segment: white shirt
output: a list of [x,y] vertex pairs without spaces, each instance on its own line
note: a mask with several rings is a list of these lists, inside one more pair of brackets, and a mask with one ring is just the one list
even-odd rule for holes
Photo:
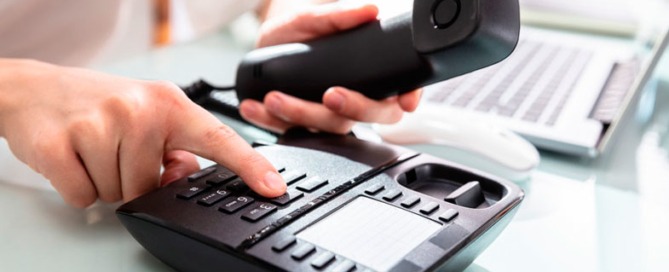
[[[1,0],[0,6],[0,57],[11,58],[31,58],[62,65],[83,66],[151,49],[154,29],[154,0]],[[216,30],[245,12],[255,9],[262,0],[171,0],[171,14],[173,35],[176,41],[184,41]]]

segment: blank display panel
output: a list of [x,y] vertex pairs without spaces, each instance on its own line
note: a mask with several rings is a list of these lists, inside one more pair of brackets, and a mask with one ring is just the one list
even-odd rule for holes
[[359,197],[335,212],[297,234],[298,238],[338,254],[377,271],[386,271],[390,269],[404,257],[409,252],[431,236],[441,228],[441,224],[423,217],[385,203],[364,197]]

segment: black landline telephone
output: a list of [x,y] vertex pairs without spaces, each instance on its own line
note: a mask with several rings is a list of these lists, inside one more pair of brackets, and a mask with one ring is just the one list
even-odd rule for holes
[[264,155],[280,170],[289,187],[286,195],[271,199],[263,198],[250,191],[236,175],[225,168],[216,164],[121,206],[117,212],[119,218],[135,239],[160,260],[180,271],[430,271],[434,270],[457,271],[466,268],[496,237],[509,222],[523,198],[523,193],[517,185],[437,158],[400,147],[362,141],[350,136],[315,134],[300,130],[288,132],[277,145],[260,145],[255,148]]
[[[402,271],[463,270],[489,244],[509,222],[524,196],[518,185],[437,158],[400,147],[362,141],[353,137],[317,134],[295,129],[280,137],[278,144],[256,146],[280,171],[288,185],[287,195],[272,199],[263,198],[251,191],[234,173],[219,165],[209,167],[123,205],[116,211],[120,220],[138,242],[160,260],[180,271]],[[247,55],[238,68],[236,96],[261,100],[268,91],[278,89],[308,100],[319,101],[326,88],[335,85],[349,87],[377,99],[408,91],[494,64],[509,55],[517,43],[519,27],[518,4],[516,0],[415,0],[413,12],[310,43],[285,45],[255,50]],[[221,101],[212,95],[211,86],[184,90],[195,101],[210,109]]]

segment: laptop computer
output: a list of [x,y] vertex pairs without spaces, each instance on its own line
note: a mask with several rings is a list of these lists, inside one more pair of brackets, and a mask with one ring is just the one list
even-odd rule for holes
[[524,26],[521,30],[521,39],[516,49],[509,58],[493,66],[426,87],[418,114],[423,110],[441,109],[476,122],[487,122],[507,128],[518,133],[539,148],[569,154],[594,157],[603,151],[617,127],[617,123],[644,87],[667,44],[667,30],[663,31],[661,37],[650,51],[638,52],[637,45],[627,40],[611,38],[600,38],[587,35],[535,28]]
[[564,29],[629,37],[635,36],[641,27],[641,19],[649,17],[645,11],[647,3],[638,3],[638,1],[626,0],[519,0],[521,8],[521,19],[523,24],[553,28]]

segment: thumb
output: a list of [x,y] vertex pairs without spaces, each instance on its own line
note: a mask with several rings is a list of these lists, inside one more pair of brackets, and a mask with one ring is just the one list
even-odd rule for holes
[[180,178],[191,174],[200,170],[199,164],[195,156],[189,152],[177,150],[166,152],[163,156],[163,164],[164,170],[161,176],[161,186],[166,185]]
[[337,4],[329,4],[320,6],[315,10],[304,11],[282,19],[270,20],[264,24],[259,38],[257,43],[257,47],[263,47],[294,42],[302,42],[329,35],[354,28],[366,23],[376,20],[378,13],[378,9],[375,5],[367,4],[352,6]]
[[276,197],[285,193],[286,189],[285,183],[272,164],[254,149],[232,129],[222,123],[215,117],[205,110],[190,102],[188,108],[172,112],[169,120],[173,125],[166,142],[166,149],[171,150],[185,150],[213,161],[228,168],[235,173],[255,192],[266,197]]

